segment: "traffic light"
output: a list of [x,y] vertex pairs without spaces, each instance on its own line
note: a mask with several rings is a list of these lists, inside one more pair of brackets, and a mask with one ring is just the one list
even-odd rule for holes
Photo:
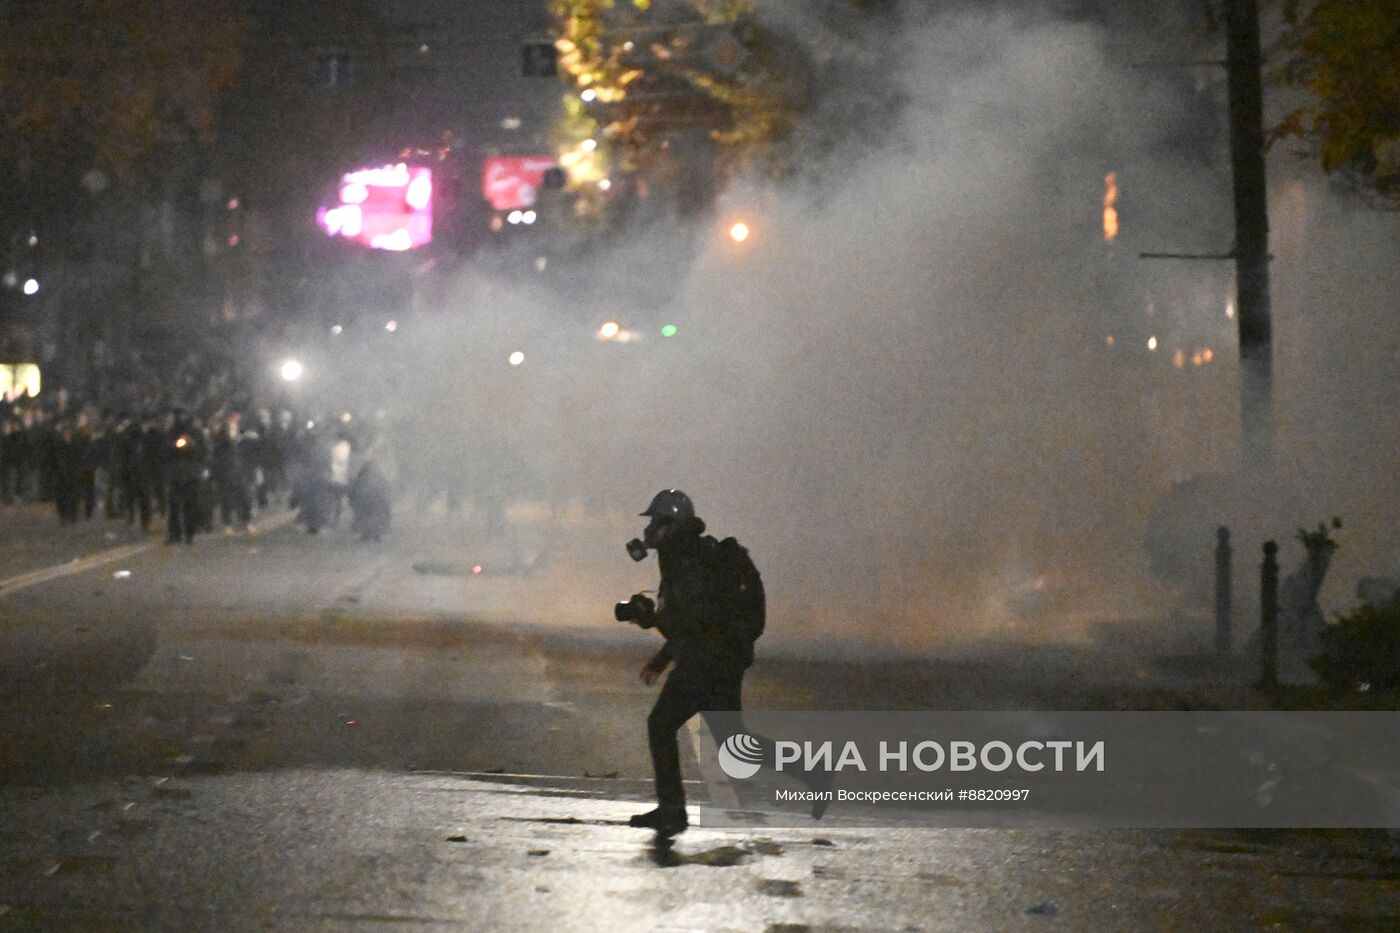
[[558,52],[553,43],[547,40],[533,40],[521,44],[522,74],[526,77],[557,77]]

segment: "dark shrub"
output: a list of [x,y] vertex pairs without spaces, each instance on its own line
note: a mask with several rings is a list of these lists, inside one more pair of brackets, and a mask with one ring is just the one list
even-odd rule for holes
[[1310,661],[1313,668],[1327,685],[1336,689],[1350,691],[1359,689],[1400,690],[1400,601],[1392,601],[1385,605],[1363,605],[1326,627],[1319,635],[1320,653]]

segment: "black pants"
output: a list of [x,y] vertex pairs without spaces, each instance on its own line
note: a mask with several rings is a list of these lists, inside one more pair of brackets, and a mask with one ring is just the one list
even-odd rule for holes
[[[713,669],[700,665],[678,664],[669,674],[648,719],[648,732],[658,803],[664,807],[684,806],[685,800],[681,774],[677,733],[691,717],[702,711],[740,711],[743,670],[730,668]],[[707,722],[717,743],[722,743],[734,726],[738,717],[723,717],[723,722]]]
[[128,478],[124,488],[122,503],[128,525],[132,524],[139,518],[141,529],[146,532],[150,523],[152,511],[152,491],[150,481],[140,476],[133,476]]
[[172,482],[169,488],[168,519],[168,541],[175,542],[182,538],[187,542],[191,541],[200,523],[200,509],[199,482],[194,480]]
[[228,526],[233,524],[235,517],[241,526],[246,527],[251,521],[252,500],[248,487],[243,482],[231,482],[219,484],[220,510],[220,518],[223,525]]

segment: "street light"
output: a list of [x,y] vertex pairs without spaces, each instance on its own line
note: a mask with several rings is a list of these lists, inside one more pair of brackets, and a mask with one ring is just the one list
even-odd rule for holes
[[34,296],[40,289],[39,283],[36,279],[30,278],[24,282],[23,289],[23,293],[27,296]]
[[513,351],[508,358],[508,363],[512,366],[519,366],[524,362],[525,356],[523,352],[519,351]]
[[280,372],[282,379],[288,382],[297,382],[302,376],[304,371],[301,363],[293,359],[284,362],[281,367]]

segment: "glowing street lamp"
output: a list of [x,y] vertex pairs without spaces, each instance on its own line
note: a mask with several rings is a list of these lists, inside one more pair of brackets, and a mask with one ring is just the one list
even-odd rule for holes
[[523,352],[519,351],[513,351],[508,358],[508,363],[512,366],[520,366],[525,361],[525,356]]
[[288,382],[297,382],[302,376],[304,371],[301,363],[294,359],[285,361],[281,366],[280,373],[282,379]]
[[745,223],[741,221],[735,223],[730,227],[729,232],[730,238],[737,243],[741,243],[747,240],[750,234],[750,227]]
[[23,293],[27,296],[34,296],[40,289],[40,284],[35,278],[28,278],[23,285]]
[[601,339],[608,340],[616,338],[619,334],[621,329],[617,321],[607,321],[599,328],[599,335]]

